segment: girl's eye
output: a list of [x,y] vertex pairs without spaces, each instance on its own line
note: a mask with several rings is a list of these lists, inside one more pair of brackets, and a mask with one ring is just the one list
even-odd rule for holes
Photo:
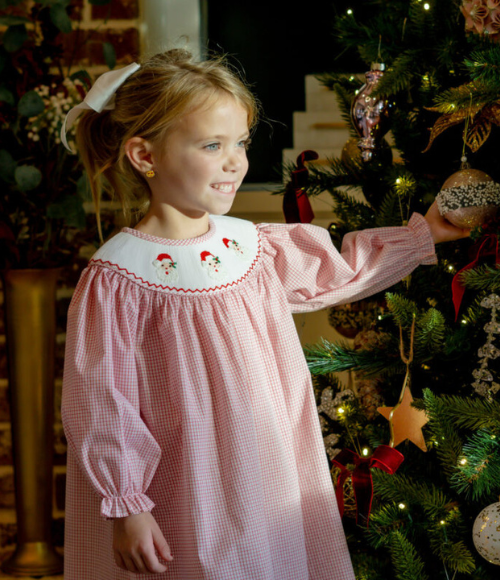
[[205,146],[205,149],[209,151],[216,151],[220,148],[220,144],[218,143],[212,143]]
[[248,149],[251,142],[251,139],[249,138],[244,140],[243,140],[238,143],[238,146],[243,148]]

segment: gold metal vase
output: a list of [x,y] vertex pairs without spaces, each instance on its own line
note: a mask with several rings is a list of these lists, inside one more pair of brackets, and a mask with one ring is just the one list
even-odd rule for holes
[[17,523],[17,546],[15,552],[2,566],[3,572],[15,576],[41,576],[62,573],[62,559],[52,545],[52,487],[54,399],[55,324],[56,284],[61,269],[27,269],[23,270],[9,270],[2,272],[8,359]]

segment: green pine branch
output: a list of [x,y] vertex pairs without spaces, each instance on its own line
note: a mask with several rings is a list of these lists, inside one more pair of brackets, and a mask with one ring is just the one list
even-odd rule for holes
[[395,59],[388,70],[381,78],[373,94],[386,98],[408,90],[415,84],[420,84],[420,80],[421,74],[419,70],[418,63],[422,63],[422,49],[415,49],[406,51]]
[[390,538],[390,552],[397,580],[428,580],[428,577],[424,570],[425,564],[418,554],[414,545],[399,531],[392,531]]
[[435,543],[435,547],[433,550],[444,563],[446,565],[454,572],[469,574],[473,572],[476,567],[474,559],[470,551],[466,546],[463,541],[452,542],[446,541],[446,537],[441,537],[438,542]]
[[[398,474],[391,475],[374,469],[372,473],[376,495],[383,504],[372,512],[372,529],[367,531],[367,537],[373,547],[379,547],[385,544],[395,530],[405,530],[408,535],[416,535],[424,528],[432,551],[451,570],[463,573],[471,573],[475,567],[473,556],[460,539],[463,532],[463,519],[455,503],[436,486],[417,482],[407,476]],[[426,519],[424,525],[420,518],[411,517],[412,508],[419,509]],[[404,511],[398,506],[402,501],[405,505]]]
[[[475,431],[481,429],[490,429],[494,431],[500,429],[500,402],[496,401],[489,401],[483,398],[475,397],[462,397],[446,395],[441,395],[440,398],[439,412],[444,420],[451,421],[457,429],[465,429]],[[430,400],[436,398],[429,389],[424,389],[424,398],[427,407],[427,398]]]
[[379,499],[387,502],[411,504],[419,506],[431,521],[438,522],[447,517],[452,505],[451,499],[445,495],[443,491],[434,485],[418,482],[405,475],[397,473],[393,475],[388,474],[379,470],[372,470],[372,475],[375,493]]
[[416,303],[399,294],[388,292],[385,295],[387,307],[393,318],[396,325],[407,329],[411,327],[414,319],[418,314],[418,309]]
[[497,94],[500,90],[500,52],[497,47],[488,47],[484,50],[476,50],[471,53],[469,57],[465,59],[464,63],[472,80],[477,81],[491,87],[496,87]]
[[368,541],[373,548],[378,549],[388,545],[391,532],[403,528],[407,523],[407,519],[404,514],[404,511],[400,509],[396,503],[390,502],[385,502],[372,511],[370,518],[370,524],[369,528],[365,530],[365,535]]
[[446,329],[445,318],[441,312],[434,308],[431,308],[418,319],[417,326],[417,330],[415,335],[416,353],[416,358],[420,360],[424,359],[426,355],[431,358],[435,357],[437,353],[443,350],[444,343],[446,336]]
[[389,190],[384,197],[378,209],[375,221],[376,227],[382,227],[401,226],[404,218],[402,215],[401,196],[393,189],[389,189]]
[[374,212],[370,205],[358,200],[347,191],[336,189],[331,189],[330,192],[334,202],[334,209],[336,221],[340,223],[349,231],[355,231],[369,228],[374,226]]
[[354,92],[344,87],[341,84],[337,83],[334,85],[334,89],[342,118],[348,126],[351,137],[358,137],[358,134],[353,124],[351,116],[351,110]]
[[488,430],[480,430],[472,435],[463,448],[463,454],[455,467],[455,472],[452,476],[451,483],[456,490],[467,498],[475,500],[493,498],[500,488],[500,465],[498,461],[500,454],[500,434],[494,433]]
[[305,346],[304,351],[310,372],[314,375],[341,372],[348,370],[363,372],[367,376],[379,376],[403,372],[403,366],[399,356],[394,356],[394,349],[387,348],[383,351],[375,351],[352,348],[345,343],[333,343],[323,338],[319,344]]
[[434,446],[438,457],[440,460],[445,474],[450,478],[453,474],[458,460],[462,452],[462,441],[447,413],[446,402],[440,397],[435,396],[429,389],[425,389],[423,393],[426,413],[429,419],[428,430],[432,433]]
[[348,94],[354,95],[356,90],[360,88],[363,84],[363,80],[357,76],[353,75],[341,74],[333,72],[329,72],[320,74],[316,75],[316,77],[321,84],[331,90],[334,90],[336,86],[339,86]]
[[479,109],[498,100],[498,90],[490,85],[485,83],[481,83],[476,81],[476,82],[450,88],[443,91],[435,97],[434,106],[438,112],[445,114],[457,113],[459,111],[466,111],[470,110],[475,112]]
[[494,292],[500,289],[500,269],[496,266],[483,265],[477,268],[468,270],[462,273],[460,276],[462,283],[468,288],[475,290],[479,290],[491,292]]

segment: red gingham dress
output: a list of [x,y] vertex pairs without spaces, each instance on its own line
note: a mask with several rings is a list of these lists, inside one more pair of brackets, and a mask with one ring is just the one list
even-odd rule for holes
[[[160,578],[164,580],[355,580],[332,485],[308,369],[291,313],[312,311],[366,297],[399,281],[418,265],[436,263],[431,233],[423,217],[415,213],[406,227],[377,229],[346,235],[341,254],[334,247],[326,230],[314,225],[255,224],[224,216],[210,216],[210,230],[198,239],[168,240],[125,228],[100,248],[80,277],[69,311],[63,391],[63,422],[68,441],[65,559],[65,580],[115,580]],[[112,550],[112,519],[151,510],[175,556],[166,573],[141,575],[123,571],[115,565]]]

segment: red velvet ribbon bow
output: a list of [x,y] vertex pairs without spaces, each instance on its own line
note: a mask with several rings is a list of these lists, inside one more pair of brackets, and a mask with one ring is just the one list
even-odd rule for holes
[[460,277],[461,273],[477,266],[481,257],[495,256],[495,263],[499,265],[500,261],[498,242],[497,234],[486,234],[473,246],[472,251],[476,247],[478,247],[474,260],[459,271],[454,277],[452,281],[452,297],[455,310],[455,320],[457,319],[461,303],[465,292],[465,288],[461,281]]
[[283,210],[286,223],[310,223],[314,218],[314,214],[308,197],[304,189],[308,181],[308,170],[304,165],[306,161],[318,159],[318,155],[315,151],[307,150],[301,153],[297,159],[297,168],[291,172],[291,179],[286,187],[283,202]]
[[[370,468],[378,468],[393,475],[404,460],[404,456],[397,450],[387,445],[379,445],[370,458],[363,458],[351,450],[344,449],[333,459],[333,463],[341,468],[336,487],[336,494],[340,515],[343,516],[344,508],[344,498],[343,487],[348,476],[352,476],[353,485],[356,502],[356,520],[358,524],[362,521],[368,527],[373,497],[373,483]],[[352,471],[347,468],[349,464],[356,466]]]

